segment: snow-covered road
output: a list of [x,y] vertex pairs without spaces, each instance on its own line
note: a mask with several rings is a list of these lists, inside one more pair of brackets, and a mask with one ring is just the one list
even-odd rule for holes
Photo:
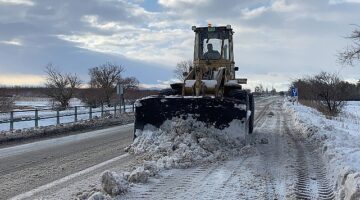
[[332,185],[328,181],[323,163],[319,155],[311,144],[302,140],[296,136],[296,132],[293,128],[288,114],[283,111],[281,99],[275,99],[269,103],[268,101],[258,102],[255,135],[255,139],[259,143],[255,145],[256,151],[247,153],[231,160],[209,164],[205,164],[198,167],[187,169],[176,169],[165,171],[161,174],[161,178],[151,180],[149,184],[139,185],[132,187],[130,192],[120,199],[333,199]]
[[[325,165],[319,152],[315,150],[313,144],[301,138],[295,129],[293,122],[282,106],[283,98],[263,98],[256,100],[255,130],[253,135],[249,136],[248,141],[257,143],[240,155],[229,160],[203,164],[193,168],[164,170],[144,184],[139,183],[132,186],[127,194],[117,197],[121,199],[334,199],[333,186],[328,180]],[[96,163],[88,164],[87,160],[98,159],[97,163],[103,162],[115,156],[123,155],[123,147],[131,142],[130,128],[121,134],[115,134],[115,129],[112,137],[103,137],[85,148],[83,147],[88,143],[84,141],[78,144],[66,144],[58,154],[58,147],[52,151],[47,152],[43,150],[39,152],[35,151],[30,154],[18,155],[13,160],[9,157],[0,159],[0,181],[6,184],[1,184],[1,193],[5,195],[0,198],[9,197],[26,192],[31,189],[37,188],[34,192],[24,196],[30,199],[69,199],[80,198],[90,192],[100,188],[100,173],[106,169],[119,173],[130,170],[134,166],[142,162],[127,154],[111,163],[102,165],[91,170],[86,170],[79,176],[70,176],[74,172],[84,169]],[[15,159],[29,160],[27,164],[19,166]],[[55,181],[67,175],[69,178],[63,181]],[[38,188],[39,185],[46,184],[50,187]],[[34,164],[29,157],[35,157]],[[65,149],[74,149],[69,152]],[[39,173],[41,168],[43,172]]]

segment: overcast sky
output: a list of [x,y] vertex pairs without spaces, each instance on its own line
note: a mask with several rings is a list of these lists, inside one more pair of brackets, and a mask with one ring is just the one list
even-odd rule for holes
[[145,87],[163,86],[173,79],[173,69],[178,61],[192,59],[194,35],[191,29],[191,25],[206,26],[208,22],[217,25],[231,24],[235,32],[235,56],[236,64],[240,69],[237,76],[249,78],[249,88],[260,83],[270,88],[286,89],[292,79],[317,73],[321,71],[338,72],[345,80],[355,80],[360,78],[360,65],[353,67],[342,67],[337,62],[337,53],[352,43],[346,38],[355,27],[350,24],[360,24],[360,0],[199,0],[63,0],[59,1],[49,0],[0,0],[0,84],[39,85],[44,81],[44,68],[49,61],[58,66],[61,71],[77,73],[86,84],[88,80],[88,69],[106,62],[116,63],[126,68],[125,76],[136,76]]

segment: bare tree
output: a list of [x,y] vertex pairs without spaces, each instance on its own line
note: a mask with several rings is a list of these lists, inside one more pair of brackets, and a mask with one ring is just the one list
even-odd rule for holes
[[124,97],[126,102],[129,104],[133,105],[138,98],[140,98],[140,96],[138,94],[140,93],[138,88],[139,84],[139,81],[134,77],[125,77],[127,78],[121,79],[120,83],[123,84],[124,88],[125,97]]
[[264,93],[264,88],[262,84],[260,84],[256,86],[254,91],[257,93]]
[[141,90],[137,88],[131,88],[129,89],[128,89],[124,96],[125,96],[126,101],[130,104],[134,104],[136,100],[147,96],[154,95],[158,94],[158,91],[154,90]]
[[2,111],[3,112],[12,110],[14,106],[14,100],[15,100],[13,96],[9,96],[5,94],[7,93],[2,90],[0,90],[0,111]]
[[127,77],[125,78],[120,80],[120,83],[124,85],[124,89],[126,90],[133,89],[137,89],[139,85],[139,81],[134,77]]
[[106,104],[110,105],[112,96],[115,92],[116,83],[121,82],[121,74],[124,70],[124,68],[123,67],[116,64],[111,63],[107,62],[107,63],[100,65],[100,66],[89,69],[90,80],[90,84],[91,88],[101,88],[103,91],[104,99]]
[[80,87],[81,83],[81,81],[76,74],[63,73],[55,69],[54,65],[50,63],[47,66],[45,71],[47,75],[46,82],[45,84],[48,89],[46,93],[50,97],[55,101],[60,103],[60,108],[63,109],[69,106],[69,102],[72,97],[73,97],[74,91],[75,89]]
[[129,88],[125,94],[125,98],[128,104],[129,104],[133,105],[137,99],[139,99],[143,97],[144,97],[144,96],[138,88]]
[[80,91],[79,97],[83,103],[84,102],[87,105],[92,107],[94,108],[98,107],[104,103],[105,101],[105,96],[103,90],[100,88],[85,88]]
[[275,88],[273,86],[270,92],[272,96],[273,95],[276,95],[277,92]]
[[310,77],[298,80],[293,82],[293,85],[298,88],[299,92],[299,99],[304,100],[308,100],[312,102],[318,110],[326,114],[333,115],[337,115],[341,110],[345,104],[347,99],[351,98],[351,89],[350,84],[341,80],[339,76],[335,73],[322,72],[317,75]]
[[346,94],[342,87],[343,85],[341,80],[337,74],[333,73],[333,74],[325,72],[321,72],[321,73],[315,76],[312,80],[314,87],[315,85],[314,89],[317,95],[317,99],[320,106],[326,108],[330,115],[337,115],[345,104],[344,98],[349,94]]
[[357,26],[356,24],[356,29],[354,30],[353,31],[351,35],[347,37],[347,38],[352,40],[353,44],[348,46],[343,52],[339,53],[338,57],[341,64],[349,65],[353,66],[355,61],[360,61],[360,26]]
[[184,72],[189,72],[190,70],[193,66],[193,62],[190,60],[185,60],[183,61],[182,61],[178,63],[177,63],[176,67],[174,71],[175,78],[179,78],[178,79],[183,81],[185,79]]

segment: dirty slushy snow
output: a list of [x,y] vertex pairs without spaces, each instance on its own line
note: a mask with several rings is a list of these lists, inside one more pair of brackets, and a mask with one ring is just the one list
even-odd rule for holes
[[157,167],[161,169],[180,168],[186,168],[205,162],[209,162],[224,159],[226,159],[231,156],[237,155],[245,143],[245,126],[238,120],[233,120],[228,128],[221,130],[211,127],[206,127],[204,123],[195,120],[191,118],[185,120],[176,118],[176,119],[165,121],[163,125],[158,129],[155,128],[148,125],[144,131],[137,130],[136,134],[137,136],[133,143],[128,148],[129,153],[136,155],[140,159],[150,161],[155,161]]
[[[141,183],[146,183],[149,177],[153,177],[165,169],[180,168],[186,168],[195,166],[209,162],[215,162],[221,160],[225,160],[248,151],[253,152],[248,149],[252,147],[245,146],[245,125],[239,120],[233,120],[228,127],[222,130],[217,129],[212,126],[208,127],[202,122],[198,122],[190,117],[186,120],[177,118],[165,121],[162,126],[158,129],[149,125],[145,127],[144,131],[136,130],[136,138],[132,144],[126,148],[129,153],[135,155],[136,159],[141,161],[140,166],[135,167],[132,172],[124,172],[122,175],[114,174],[116,172],[111,172],[112,176],[117,177],[116,179],[126,180],[132,184]],[[117,181],[112,181],[112,186],[117,192],[116,188],[123,188],[123,182],[118,186],[116,186]],[[112,196],[115,194],[108,189],[103,187],[104,194]],[[105,185],[103,180],[102,185]]]

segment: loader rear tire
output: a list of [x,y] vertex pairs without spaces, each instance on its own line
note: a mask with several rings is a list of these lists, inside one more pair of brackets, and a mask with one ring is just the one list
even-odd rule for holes
[[249,134],[253,133],[254,125],[254,121],[255,107],[254,98],[252,93],[250,94],[249,95],[249,106],[251,113],[251,115],[249,121]]

